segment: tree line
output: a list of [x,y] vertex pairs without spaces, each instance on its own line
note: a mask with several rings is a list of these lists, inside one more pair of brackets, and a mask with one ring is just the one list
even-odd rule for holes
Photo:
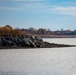
[[3,27],[0,27],[0,36],[8,36],[6,35],[10,36],[17,37],[20,35],[25,34],[25,32],[24,32],[20,29],[16,28],[16,29],[13,28],[9,25],[7,25]]
[[58,31],[60,30],[52,31],[48,29],[42,28],[36,29],[32,27],[31,27],[28,29],[23,28],[21,29],[17,28],[13,28],[9,25],[7,25],[3,27],[0,27],[0,36],[8,35],[11,36],[16,36],[17,37],[24,34],[35,35],[76,35],[76,30],[73,31],[69,30],[62,30]]
[[76,30],[72,31],[68,29],[69,30],[61,30],[63,29],[60,30],[52,31],[48,29],[42,28],[37,29],[30,27],[32,28],[26,29],[22,29],[20,30],[24,31],[29,34],[33,34],[34,36],[34,34],[39,35],[76,35]]

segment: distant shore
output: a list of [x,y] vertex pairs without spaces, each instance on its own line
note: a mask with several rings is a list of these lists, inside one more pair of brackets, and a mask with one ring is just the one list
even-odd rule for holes
[[44,38],[76,38],[76,35],[38,35],[39,37]]

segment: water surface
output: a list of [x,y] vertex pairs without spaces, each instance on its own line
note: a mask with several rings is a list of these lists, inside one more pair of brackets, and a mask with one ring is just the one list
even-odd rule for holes
[[[63,48],[48,48],[32,49],[16,49],[10,50],[12,49],[6,50],[6,49],[4,50],[0,50],[0,75],[76,75],[76,48],[74,47],[70,47],[66,48],[67,47]],[[75,38],[74,42],[76,40]],[[49,38],[48,40],[50,40]],[[69,44],[69,41],[68,42]]]
[[42,40],[52,43],[64,44],[75,45],[76,45],[76,38],[45,38]]

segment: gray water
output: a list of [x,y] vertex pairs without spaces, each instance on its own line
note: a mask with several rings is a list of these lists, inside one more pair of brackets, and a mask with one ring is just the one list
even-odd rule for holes
[[[8,49],[4,50],[0,50],[0,75],[76,75],[76,48],[74,47],[66,47],[68,48],[64,47],[66,48],[48,48],[32,49],[16,49],[10,50],[12,49],[6,50]],[[63,42],[64,44],[65,40],[66,39],[54,39],[58,43],[57,41],[59,41],[59,43]],[[69,44],[73,44],[73,38],[72,40],[71,37],[67,43]],[[49,42],[53,40],[53,39],[44,39],[45,41],[49,41]],[[76,41],[76,39],[74,39],[74,41]],[[76,42],[74,42],[75,45]],[[66,40],[68,40],[67,38]]]
[[47,39],[49,38],[45,38],[42,40],[52,43],[64,44],[75,45],[76,45],[76,38],[53,38]]

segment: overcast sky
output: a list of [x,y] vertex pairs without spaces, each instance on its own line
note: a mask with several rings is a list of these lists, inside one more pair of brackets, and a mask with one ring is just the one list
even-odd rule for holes
[[33,27],[38,29],[39,28],[45,28],[53,30],[58,30],[62,29],[62,28],[66,30],[67,29],[75,30],[76,28],[76,0],[0,0],[0,26],[3,26],[8,24],[9,25],[10,25],[15,28],[26,28]]

